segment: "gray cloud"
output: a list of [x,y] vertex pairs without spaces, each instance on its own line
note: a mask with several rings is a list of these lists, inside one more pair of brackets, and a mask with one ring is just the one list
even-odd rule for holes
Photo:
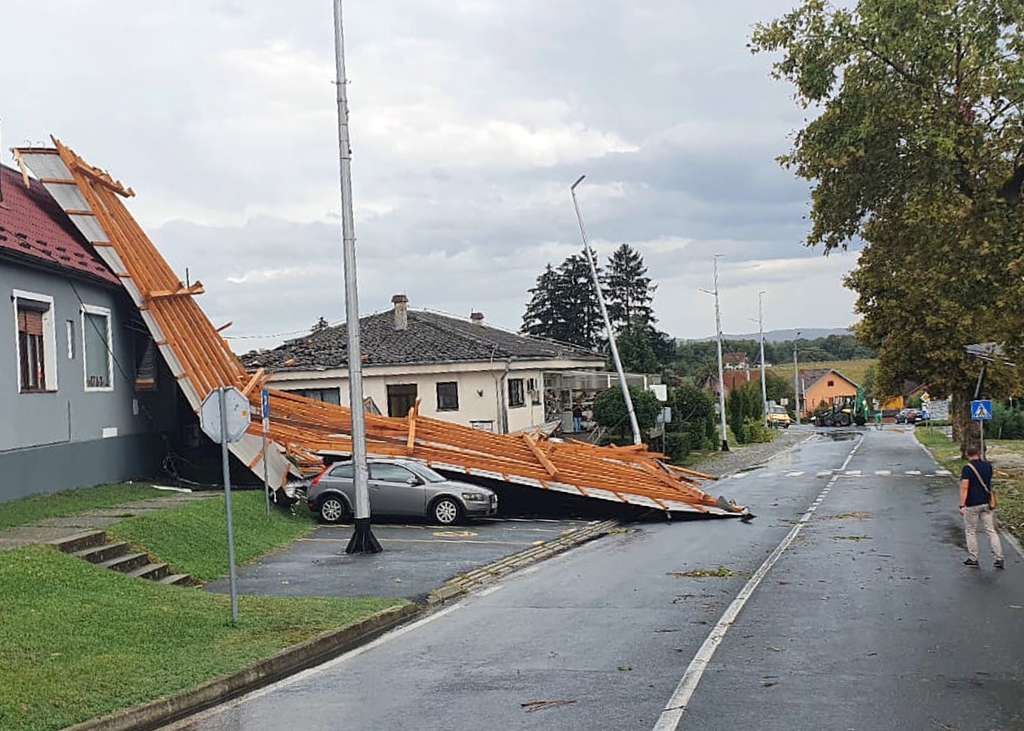
[[[494,322],[514,329],[538,271],[580,248],[567,186],[581,171],[589,176],[580,194],[591,235],[602,252],[626,240],[641,248],[659,285],[656,304],[663,327],[682,337],[711,332],[710,302],[696,290],[710,284],[710,256],[721,252],[726,329],[744,330],[758,288],[770,289],[771,327],[847,325],[853,296],[840,289],[839,279],[856,261],[853,255],[824,259],[799,245],[806,231],[807,187],[773,162],[803,119],[785,86],[768,79],[768,59],[750,56],[745,46],[752,24],[790,9],[793,0],[588,2],[584,1],[393,0],[346,4],[362,309],[384,309],[395,291],[406,291],[415,305],[465,314],[479,308]],[[33,62],[1,69],[5,145],[42,140],[51,131],[139,192],[129,204],[174,267],[206,283],[205,307],[215,322],[235,321],[234,333],[271,335],[305,329],[320,315],[339,321],[342,305],[330,3],[283,3],[258,0],[156,5],[116,0],[102,3],[37,0],[4,8],[8,28],[46,27],[46,33],[8,33],[7,53]],[[235,340],[240,349],[281,339]]]

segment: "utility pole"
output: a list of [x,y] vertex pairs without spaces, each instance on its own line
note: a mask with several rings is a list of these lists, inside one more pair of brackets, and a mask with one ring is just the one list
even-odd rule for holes
[[342,10],[342,0],[333,0],[334,19],[341,199],[342,203],[343,255],[345,287],[349,382],[352,454],[356,499],[353,534],[346,548],[347,553],[378,553],[383,550],[371,530],[368,488],[368,473],[361,365],[360,330],[357,283],[351,173],[351,150],[349,136],[349,115],[347,101],[347,79],[345,67]]
[[796,404],[795,411],[796,418],[795,419],[796,425],[800,426],[800,383],[798,363],[797,348],[798,340],[800,336],[800,331],[797,331],[794,341],[793,357],[794,369],[794,391]]
[[761,290],[758,294],[758,298],[760,349],[760,372],[764,422],[767,427],[770,423],[768,413],[768,404],[766,386],[766,369],[764,347],[763,306],[763,296],[767,291]]
[[715,299],[716,333],[717,349],[718,380],[720,423],[721,451],[729,451],[725,410],[725,390],[722,345],[722,333],[718,279],[718,260],[721,255],[717,253],[714,257],[714,291],[700,290],[705,293],[713,295]]
[[571,195],[577,217],[586,256],[588,260],[597,297],[614,363],[618,376],[632,431],[634,445],[643,444],[633,404],[621,362],[614,334],[607,311],[597,272],[594,254],[590,246],[576,194],[576,188],[584,179],[586,175],[581,175],[570,187]]

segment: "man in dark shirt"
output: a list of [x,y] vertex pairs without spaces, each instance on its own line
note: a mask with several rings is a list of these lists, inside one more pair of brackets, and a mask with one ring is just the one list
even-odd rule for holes
[[1000,569],[1004,568],[1004,558],[1001,542],[994,524],[994,516],[990,504],[992,486],[993,468],[991,464],[981,459],[978,448],[972,446],[967,452],[969,462],[962,470],[960,482],[960,512],[964,516],[966,544],[968,555],[964,565],[978,567],[978,553],[977,530],[979,520],[988,537],[996,568]]

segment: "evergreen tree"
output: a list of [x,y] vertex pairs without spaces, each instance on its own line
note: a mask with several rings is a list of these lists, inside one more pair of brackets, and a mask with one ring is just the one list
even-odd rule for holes
[[616,341],[624,370],[637,373],[655,373],[659,371],[660,367],[659,361],[646,331],[636,326],[630,326],[621,330],[616,337]]
[[637,325],[649,330],[654,336],[653,324],[656,320],[651,305],[656,285],[652,285],[642,255],[624,242],[611,256],[606,280],[608,313],[613,326],[617,332],[628,326]]
[[[586,252],[585,251],[567,258],[558,268],[557,305],[561,309],[564,331],[558,339],[592,350],[604,344],[602,317]],[[601,269],[598,267],[598,278],[601,282]]]
[[561,320],[561,313],[557,301],[559,286],[558,279],[559,275],[549,262],[542,274],[538,276],[535,287],[530,289],[531,299],[523,316],[523,322],[520,332],[528,335],[558,339],[557,335],[565,325]]

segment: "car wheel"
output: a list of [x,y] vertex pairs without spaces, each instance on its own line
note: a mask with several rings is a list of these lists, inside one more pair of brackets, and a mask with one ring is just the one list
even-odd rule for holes
[[431,518],[439,524],[444,525],[452,525],[458,523],[462,517],[462,507],[452,498],[448,497],[444,497],[434,503],[431,510]]
[[319,513],[320,518],[324,523],[331,524],[335,524],[341,522],[347,514],[347,506],[342,499],[336,496],[329,495],[320,502]]

